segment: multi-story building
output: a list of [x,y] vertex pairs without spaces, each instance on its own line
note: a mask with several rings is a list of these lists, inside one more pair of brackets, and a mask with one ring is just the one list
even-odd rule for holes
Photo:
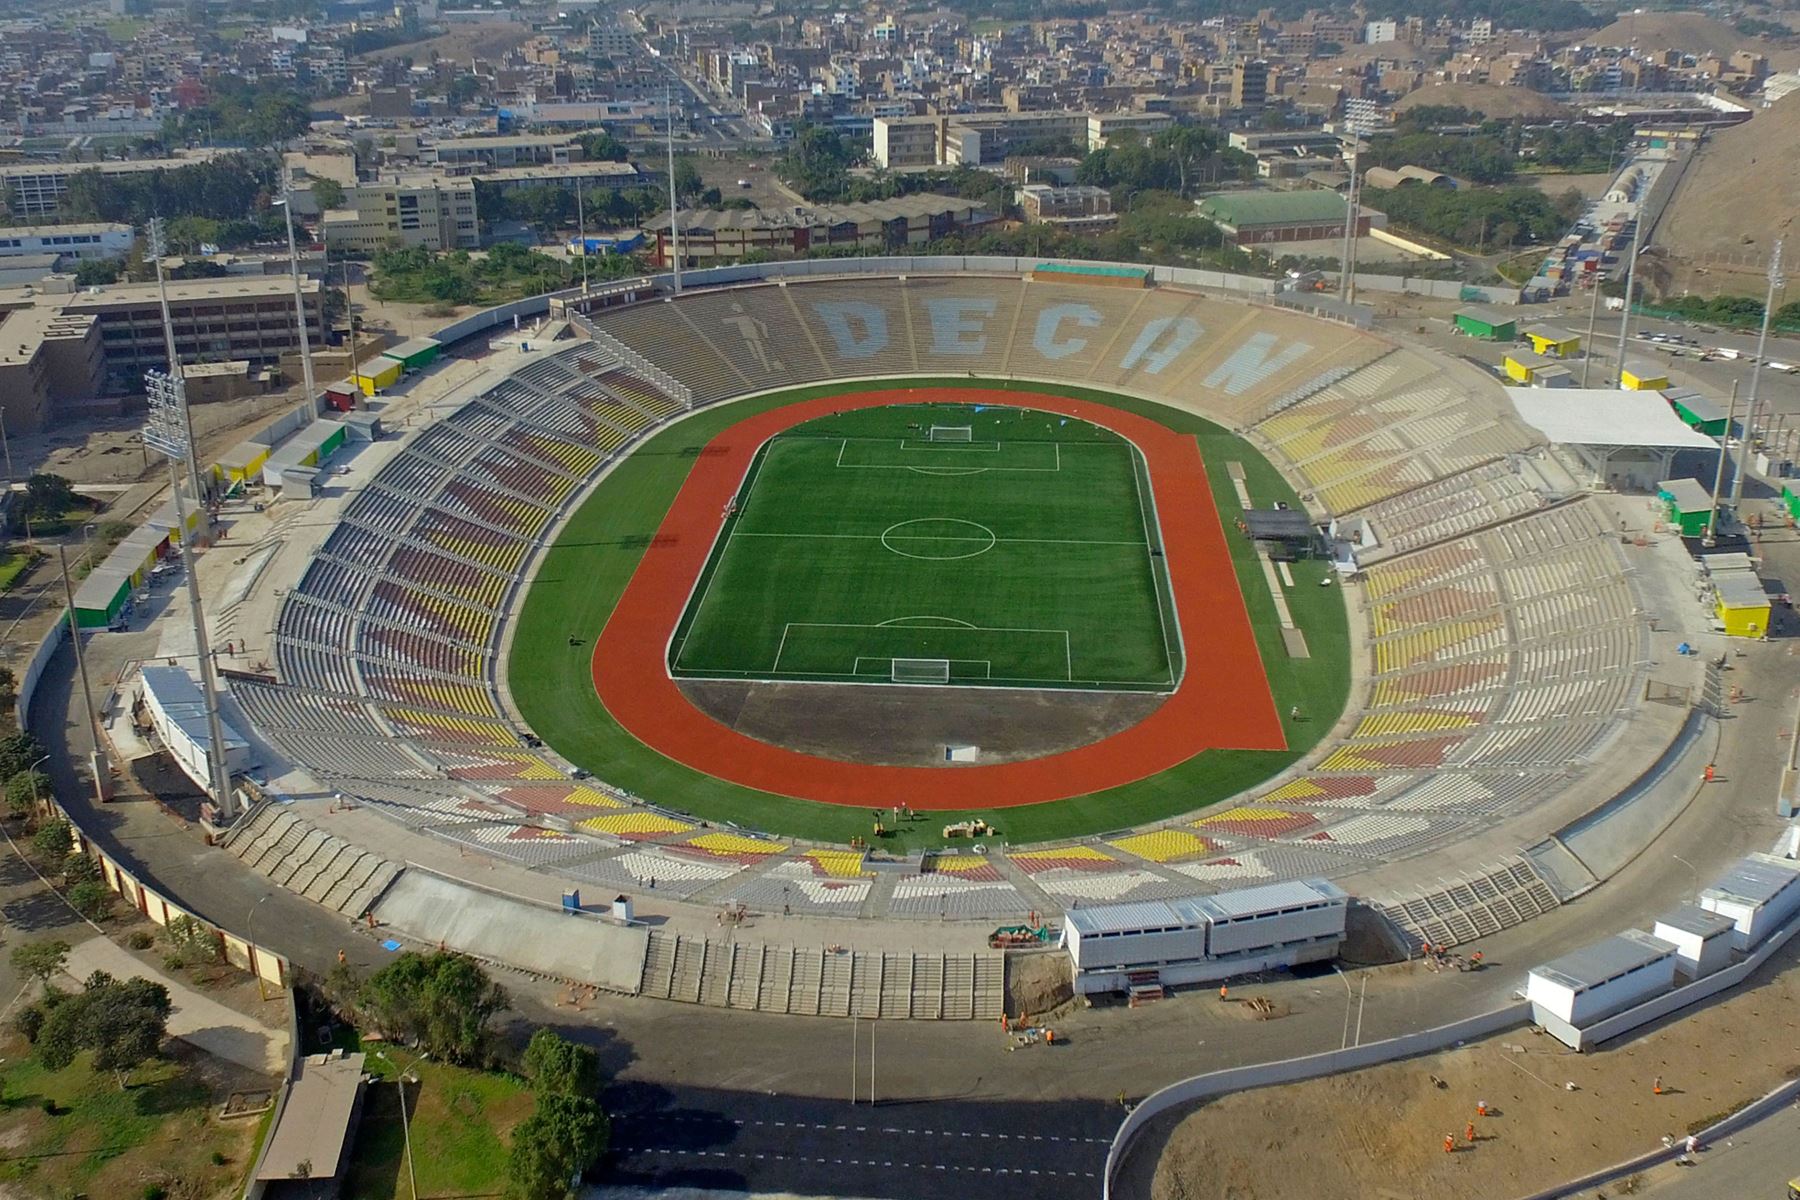
[[454,138],[420,146],[420,157],[424,163],[448,168],[460,166],[491,167],[511,167],[526,164],[563,164],[581,161],[582,153],[576,133],[552,135]]
[[105,176],[131,175],[178,169],[213,156],[212,151],[184,158],[147,159],[126,161],[21,163],[0,165],[0,207],[16,218],[41,218],[55,215],[73,177],[85,171],[96,171]]
[[[258,365],[270,365],[299,346],[292,282],[285,275],[169,282],[167,289],[177,353],[184,363],[247,360]],[[143,372],[151,368],[168,369],[157,286],[149,284],[114,286],[62,296],[39,296],[38,307],[58,309],[65,316],[90,318],[97,324],[109,390],[127,393],[141,392]],[[317,280],[301,279],[302,292],[307,309],[308,335],[314,346],[325,344],[322,293]]]
[[1026,185],[1017,190],[1017,196],[1026,221],[1056,224],[1088,230],[1107,226],[1115,222],[1110,192],[1105,188],[1088,185],[1059,186],[1039,183]]
[[101,342],[95,317],[85,314],[69,314],[54,308],[25,307],[0,313],[0,411],[7,430],[14,435],[38,433],[52,420],[59,401],[84,399],[100,394],[104,377]]
[[50,254],[68,260],[84,260],[118,258],[129,254],[134,241],[134,232],[131,226],[119,223],[0,227],[0,259]]
[[408,176],[345,187],[343,206],[324,213],[321,224],[322,237],[328,250],[370,253],[389,248],[423,246],[434,250],[473,249],[480,245],[475,186],[473,178],[434,175]]
[[[972,201],[941,195],[917,194],[877,202],[767,210],[684,211],[680,215],[680,252],[684,266],[706,266],[738,260],[754,250],[785,257],[828,246],[900,251],[996,220]],[[673,257],[667,213],[646,227],[655,237],[655,265],[668,267]]]
[[1088,115],[1086,123],[1086,146],[1090,151],[1105,148],[1111,139],[1122,133],[1129,132],[1144,138],[1174,125],[1174,117],[1167,112],[1116,112],[1112,113],[1095,113]]
[[1232,107],[1239,109],[1260,109],[1267,103],[1269,69],[1267,61],[1253,60],[1238,63],[1232,68],[1230,97]]

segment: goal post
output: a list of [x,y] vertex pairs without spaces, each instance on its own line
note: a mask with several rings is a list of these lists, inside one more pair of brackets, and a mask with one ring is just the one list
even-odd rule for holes
[[972,426],[957,426],[931,425],[927,432],[927,440],[931,442],[972,443]]
[[893,658],[891,662],[891,681],[897,683],[948,683],[950,679],[950,659]]

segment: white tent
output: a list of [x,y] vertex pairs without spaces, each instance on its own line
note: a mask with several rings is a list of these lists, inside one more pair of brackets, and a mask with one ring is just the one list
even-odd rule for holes
[[1631,391],[1608,389],[1507,389],[1507,395],[1522,420],[1539,431],[1553,444],[1570,447],[1592,470],[1598,480],[1611,482],[1615,473],[1609,470],[1616,458],[1637,451],[1646,451],[1658,469],[1648,474],[1646,484],[1669,474],[1673,456],[1682,449],[1720,452],[1720,442],[1686,425],[1663,397],[1654,391]]

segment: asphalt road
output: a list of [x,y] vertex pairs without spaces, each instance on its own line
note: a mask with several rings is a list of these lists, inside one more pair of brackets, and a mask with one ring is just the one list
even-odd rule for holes
[[1693,1167],[1662,1166],[1647,1174],[1643,1192],[1667,1200],[1786,1200],[1788,1180],[1800,1177],[1800,1103],[1785,1108],[1734,1137],[1704,1150]]
[[614,1117],[613,1154],[607,1174],[608,1185],[934,1200],[978,1195],[987,1200],[1088,1200],[1098,1192],[1108,1143],[1119,1116],[1117,1107],[1099,1103],[939,1102],[862,1104],[741,1092],[627,1087],[606,1098]]

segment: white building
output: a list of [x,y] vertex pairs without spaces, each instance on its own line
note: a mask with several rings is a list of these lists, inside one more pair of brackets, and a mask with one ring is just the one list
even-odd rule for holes
[[1700,908],[1729,917],[1734,922],[1733,947],[1747,952],[1772,931],[1786,923],[1800,907],[1800,862],[1762,853],[1752,853],[1739,861],[1726,875],[1700,894]]
[[118,223],[0,227],[0,259],[52,254],[64,259],[78,260],[121,258],[129,254],[134,240],[134,231],[130,225]]
[[1688,903],[1658,918],[1653,928],[1653,935],[1677,946],[1677,970],[1691,979],[1701,979],[1731,962],[1733,919],[1721,913],[1710,912],[1694,904]]
[[1075,991],[1085,994],[1125,990],[1142,984],[1167,985],[1193,984],[1253,971],[1297,965],[1332,958],[1344,937],[1348,896],[1326,880],[1281,883],[1206,896],[1076,908],[1066,913],[1062,944],[1075,967]]
[[[141,669],[141,699],[158,736],[179,767],[201,789],[211,795],[209,758],[210,736],[203,694],[189,673],[180,667],[146,666]],[[229,774],[238,774],[251,765],[249,742],[221,718],[225,765]]]
[[1569,1046],[1580,1048],[1582,1029],[1670,990],[1674,986],[1677,945],[1639,930],[1628,930],[1531,970],[1525,996],[1532,1006],[1534,1021]]
[[1390,20],[1368,21],[1365,26],[1365,42],[1369,44],[1391,43],[1398,40],[1398,27],[1397,22]]

